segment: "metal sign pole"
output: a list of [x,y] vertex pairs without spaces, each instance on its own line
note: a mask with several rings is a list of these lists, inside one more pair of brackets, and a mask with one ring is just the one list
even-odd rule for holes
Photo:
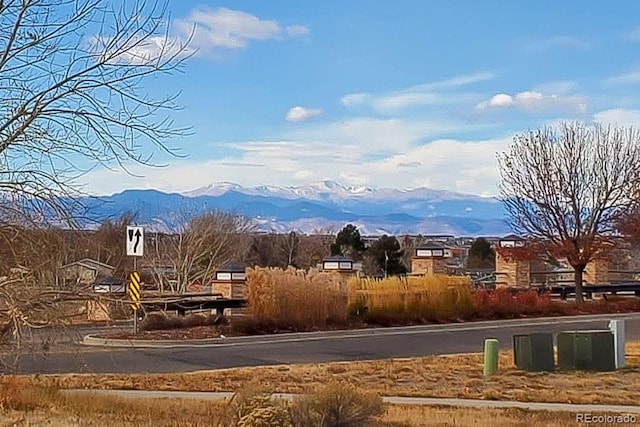
[[142,227],[136,226],[127,226],[126,235],[126,255],[133,257],[133,270],[130,275],[129,287],[130,285],[129,293],[131,300],[131,306],[134,312],[133,327],[134,334],[138,333],[138,317],[141,306],[140,302],[142,289],[141,288],[140,276],[138,272],[137,257],[142,257],[144,253],[144,231]]
[[[139,301],[141,297],[142,290],[140,286],[140,298],[139,298],[136,310],[134,310],[134,334],[137,334],[139,330],[138,328],[139,312],[140,307]],[[133,264],[134,269],[134,273],[140,274],[138,272],[137,258],[139,257],[134,257]]]
[[137,309],[134,309],[133,326],[133,333],[136,334],[137,334],[138,330],[138,324],[137,326],[138,320],[138,314]]
[[[133,333],[136,334],[138,333],[138,309],[136,308],[132,311],[134,312],[133,327]],[[133,256],[133,273],[137,272],[137,257]]]

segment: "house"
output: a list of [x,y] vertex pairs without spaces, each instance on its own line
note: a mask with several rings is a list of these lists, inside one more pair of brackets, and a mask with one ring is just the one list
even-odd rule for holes
[[114,276],[115,267],[92,259],[86,258],[60,267],[61,273],[61,278],[64,284],[70,282],[89,285],[94,283],[98,278]]

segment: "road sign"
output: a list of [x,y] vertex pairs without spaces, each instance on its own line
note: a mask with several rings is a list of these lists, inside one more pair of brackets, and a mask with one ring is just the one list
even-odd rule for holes
[[143,256],[144,250],[144,231],[142,227],[136,226],[127,226],[126,243],[126,250],[127,256],[135,256],[139,257]]
[[141,306],[140,302],[141,292],[140,276],[139,273],[134,271],[130,275],[130,280],[128,292],[129,296],[132,301],[130,305],[133,310],[139,310]]

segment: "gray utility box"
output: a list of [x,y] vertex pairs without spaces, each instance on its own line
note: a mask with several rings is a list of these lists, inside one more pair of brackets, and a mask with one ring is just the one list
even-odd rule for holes
[[566,331],[559,333],[557,337],[558,359],[558,368],[566,371],[577,370],[606,371],[615,371],[615,363],[614,338],[612,331],[607,330],[591,330],[589,331]]
[[555,366],[553,339],[553,334],[538,332],[513,336],[514,362],[517,368],[526,371],[555,371]]

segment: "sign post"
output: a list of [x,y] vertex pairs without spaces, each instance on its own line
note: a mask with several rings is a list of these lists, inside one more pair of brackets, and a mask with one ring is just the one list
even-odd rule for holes
[[130,276],[128,293],[132,303],[130,305],[134,312],[133,329],[134,334],[138,332],[138,311],[141,306],[140,300],[141,298],[141,285],[140,276],[137,270],[137,258],[143,256],[144,252],[144,231],[142,227],[136,226],[128,226],[126,232],[126,255],[133,257],[133,271]]
[[134,312],[133,329],[134,333],[138,332],[137,321],[138,323],[138,311],[141,306],[140,302],[141,290],[140,278],[139,273],[135,271],[130,274],[130,279],[128,293],[131,300],[131,304],[130,305]]

